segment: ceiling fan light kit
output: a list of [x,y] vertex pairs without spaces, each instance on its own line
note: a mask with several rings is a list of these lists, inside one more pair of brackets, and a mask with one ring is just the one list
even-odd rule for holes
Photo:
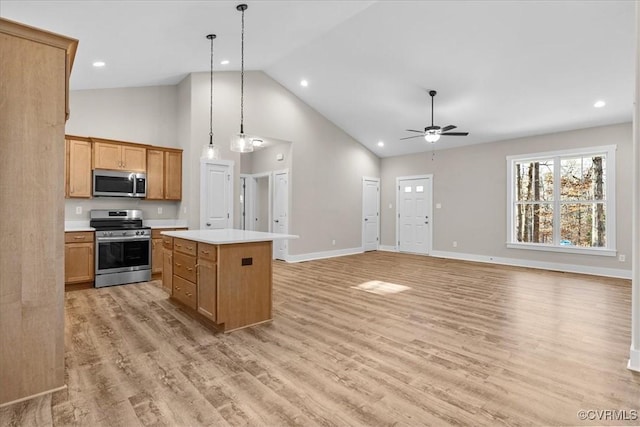
[[406,131],[419,133],[422,134],[403,138],[400,140],[413,139],[411,138],[423,137],[427,142],[434,143],[440,139],[440,136],[467,136],[469,132],[449,132],[457,127],[453,125],[449,125],[442,127],[434,125],[434,98],[437,93],[435,90],[430,90],[429,94],[431,97],[431,126],[425,127],[423,131],[410,129]]

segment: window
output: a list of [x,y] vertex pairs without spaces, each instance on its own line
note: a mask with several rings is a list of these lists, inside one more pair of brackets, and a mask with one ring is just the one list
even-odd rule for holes
[[615,256],[615,145],[575,150],[507,157],[508,209],[508,247]]

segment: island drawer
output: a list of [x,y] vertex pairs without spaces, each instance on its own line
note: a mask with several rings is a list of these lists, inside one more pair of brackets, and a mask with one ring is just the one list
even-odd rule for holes
[[178,238],[174,238],[174,250],[191,256],[196,256],[196,252],[197,246],[196,242]]
[[93,242],[95,233],[93,232],[65,232],[65,243],[76,243]]
[[191,256],[185,255],[174,251],[174,256],[173,269],[174,275],[177,275],[187,280],[192,282],[196,282],[196,258]]
[[178,300],[193,309],[196,309],[197,306],[196,301],[196,285],[174,274],[172,286],[173,290],[172,297]]
[[200,259],[207,260],[212,262],[216,262],[217,254],[217,246],[209,244],[202,243],[198,243],[198,258]]

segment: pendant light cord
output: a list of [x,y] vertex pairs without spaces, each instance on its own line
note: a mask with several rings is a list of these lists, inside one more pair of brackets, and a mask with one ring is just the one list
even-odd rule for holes
[[211,42],[210,68],[210,130],[209,134],[210,138],[209,145],[213,145],[213,129],[212,125],[213,119],[213,77],[214,55],[214,51],[213,47],[215,35],[209,35],[208,38],[210,38]]
[[243,120],[244,116],[243,112],[244,104],[244,35],[245,29],[244,12],[246,8],[246,4],[241,10],[242,16],[241,20],[242,24],[241,39],[241,98],[240,103],[241,101],[240,128],[240,133],[244,135],[243,124]]

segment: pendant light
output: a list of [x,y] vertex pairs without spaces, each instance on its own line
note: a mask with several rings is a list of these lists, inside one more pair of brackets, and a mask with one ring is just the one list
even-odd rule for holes
[[241,107],[240,118],[240,132],[232,137],[230,146],[230,150],[235,152],[246,153],[254,151],[253,139],[244,133],[243,123],[244,115],[243,111],[244,107],[244,31],[245,27],[244,18],[244,12],[249,7],[245,4],[240,4],[235,8],[242,13],[241,51],[241,94],[240,103]]
[[202,158],[213,160],[219,158],[218,148],[213,143],[213,75],[214,55],[213,42],[216,37],[216,34],[210,34],[205,37],[210,40],[211,44],[210,57],[210,122],[209,143],[204,146],[201,157]]

